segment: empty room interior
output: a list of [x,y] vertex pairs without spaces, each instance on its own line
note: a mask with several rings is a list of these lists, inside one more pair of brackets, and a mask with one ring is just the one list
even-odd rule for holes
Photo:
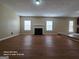
[[0,0],[0,59],[79,59],[79,0]]

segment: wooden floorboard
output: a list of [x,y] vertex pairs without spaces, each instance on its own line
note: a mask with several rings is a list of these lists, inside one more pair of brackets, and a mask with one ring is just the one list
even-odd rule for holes
[[11,55],[10,54],[9,59],[79,59],[79,43],[71,40],[68,40],[70,39],[63,36],[57,35],[41,35],[43,36],[39,35],[20,35],[15,37],[14,37],[0,42],[0,55],[3,56],[4,55],[4,51],[17,51],[18,54],[25,54],[23,55],[19,55],[21,56],[17,55],[13,56]]

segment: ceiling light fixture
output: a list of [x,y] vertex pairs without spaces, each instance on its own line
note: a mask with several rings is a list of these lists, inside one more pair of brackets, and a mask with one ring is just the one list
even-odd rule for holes
[[36,0],[35,2],[37,6],[38,5],[40,4],[40,0]]

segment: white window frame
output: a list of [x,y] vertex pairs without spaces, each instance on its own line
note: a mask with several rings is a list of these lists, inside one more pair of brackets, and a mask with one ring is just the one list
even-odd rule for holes
[[[24,30],[27,31],[31,31],[31,20],[24,20],[24,25]],[[27,24],[25,24],[25,23],[29,23]]]
[[71,20],[69,22],[69,33],[73,33],[74,31],[74,22],[75,21]]
[[[53,31],[53,20],[47,20],[46,23],[46,31]],[[47,24],[50,23],[52,24]],[[50,28],[51,26],[51,29],[48,28]],[[49,26],[50,27],[48,27],[48,26]]]

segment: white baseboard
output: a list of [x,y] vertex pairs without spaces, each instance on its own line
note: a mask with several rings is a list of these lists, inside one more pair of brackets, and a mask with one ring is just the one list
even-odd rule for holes
[[0,41],[1,41],[14,37],[20,35],[18,34],[14,35],[13,35],[0,39]]
[[[59,33],[42,33],[45,35],[50,35],[57,34]],[[19,33],[21,34],[30,35],[34,35],[34,33]]]

